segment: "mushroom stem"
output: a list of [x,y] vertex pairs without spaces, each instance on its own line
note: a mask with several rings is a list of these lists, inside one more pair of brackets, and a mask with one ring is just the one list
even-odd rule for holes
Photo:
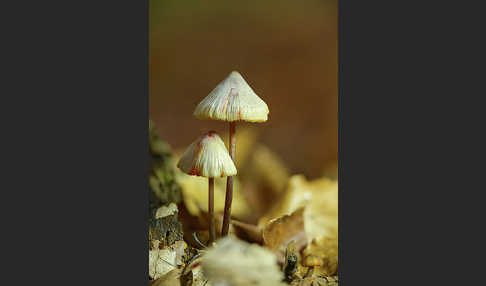
[[[230,217],[232,200],[233,192],[233,183],[234,179],[233,176],[227,176],[226,194],[224,212],[223,222],[222,229],[222,233],[221,231],[222,236],[226,236],[229,231]],[[230,129],[229,133],[230,141],[229,147],[230,149],[230,156],[234,163],[235,162],[236,144],[235,128],[236,122],[234,121],[229,123]]]
[[208,183],[209,181],[208,188],[208,204],[209,224],[209,240],[208,245],[209,245],[215,240],[216,236],[215,230],[214,211],[214,178],[208,178]]

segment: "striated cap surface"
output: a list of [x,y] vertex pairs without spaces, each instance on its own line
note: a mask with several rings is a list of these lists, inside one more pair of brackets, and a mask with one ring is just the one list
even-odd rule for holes
[[217,85],[215,89],[205,98],[199,103],[194,112],[194,116],[199,119],[214,119],[228,121],[235,121],[262,122],[267,121],[269,110],[267,104],[259,97],[255,93],[238,72],[232,71],[230,75]]
[[210,131],[202,136],[192,143],[184,153],[176,166],[187,174],[197,176],[209,177],[213,178],[218,177],[232,176],[237,174],[236,168],[224,144],[224,143],[215,131]]

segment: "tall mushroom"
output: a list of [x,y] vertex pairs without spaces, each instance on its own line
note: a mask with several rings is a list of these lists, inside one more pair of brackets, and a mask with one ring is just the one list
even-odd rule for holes
[[[229,122],[229,141],[230,155],[233,161],[235,161],[236,144],[235,127],[237,121],[258,122],[266,122],[269,111],[267,104],[261,99],[257,95],[238,72],[234,71],[211,91],[209,95],[201,101],[194,111],[194,116],[199,119],[213,119],[227,121]],[[222,235],[227,235],[229,227],[233,189],[233,177],[228,175],[227,182],[226,195],[224,213]]]
[[202,176],[208,178],[208,204],[209,226],[209,243],[213,242],[216,237],[214,218],[214,178],[228,176],[232,176],[237,174],[237,170],[232,160],[229,155],[224,143],[215,131],[211,131],[203,135],[193,142],[183,154],[177,165],[177,167],[187,174],[195,176]]

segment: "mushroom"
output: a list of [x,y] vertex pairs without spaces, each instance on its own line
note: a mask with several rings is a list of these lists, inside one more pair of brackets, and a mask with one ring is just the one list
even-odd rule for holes
[[315,255],[309,255],[304,259],[303,264],[304,266],[309,267],[307,274],[306,273],[305,277],[309,277],[313,275],[314,269],[316,266],[318,267],[323,265],[323,260],[319,257]]
[[[238,72],[233,71],[209,93],[209,95],[201,101],[194,111],[194,116],[199,119],[213,119],[227,121],[229,122],[229,146],[231,159],[235,161],[236,144],[235,127],[237,121],[258,122],[266,122],[269,111],[267,104],[261,99],[257,95]],[[227,184],[222,232],[223,237],[228,234],[232,201],[233,187],[233,177],[228,175]]]
[[214,218],[214,178],[219,177],[232,176],[237,174],[237,170],[232,160],[229,155],[224,143],[215,131],[211,131],[203,135],[193,142],[183,154],[177,165],[177,167],[187,174],[195,176],[202,176],[208,178],[208,204],[209,226],[209,243],[212,243],[216,238]]

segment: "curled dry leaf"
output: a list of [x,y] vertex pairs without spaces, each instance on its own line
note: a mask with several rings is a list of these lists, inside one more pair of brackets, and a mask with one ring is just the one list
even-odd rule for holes
[[271,220],[263,229],[263,241],[265,246],[276,254],[279,262],[283,263],[285,259],[285,252],[290,242],[292,242],[296,250],[300,249],[307,244],[307,239],[304,226],[304,208],[300,208],[290,215],[285,215],[279,218]]
[[[238,237],[239,237],[250,242],[254,242],[260,244],[264,243],[263,242],[263,230],[256,225],[250,224],[233,219],[231,220],[230,229],[230,234],[232,230]],[[220,222],[223,218],[221,217]]]
[[[333,237],[322,237],[314,239],[306,247],[303,252],[304,257],[311,255],[319,257],[323,261],[322,265],[314,268],[314,274],[320,276],[331,276],[337,274],[338,264],[338,241],[337,236]],[[308,270],[303,268],[302,268],[301,275]]]
[[183,264],[182,259],[186,245],[184,241],[177,241],[172,245],[168,247],[161,249],[154,249],[149,251],[149,276],[153,279],[158,279]]
[[171,203],[167,206],[161,206],[161,207],[157,209],[155,216],[156,220],[157,219],[169,216],[178,213],[178,209],[176,204],[172,203]]
[[319,181],[319,184],[316,184],[316,188],[312,193],[312,199],[310,205],[309,203],[304,213],[304,217],[306,225],[306,231],[309,235],[310,238],[327,237],[337,237],[338,229],[338,185],[337,181],[326,179]]
[[149,251],[149,276],[153,279],[157,279],[168,273],[170,271],[176,268],[176,252],[169,249],[156,249]]
[[[276,205],[267,215],[260,219],[259,226],[265,225],[269,221],[274,218],[283,215],[291,213],[300,208],[305,207],[303,213],[303,222],[308,244],[304,251],[304,257],[309,254],[313,254],[323,259],[323,265],[315,268],[314,273],[321,275],[332,275],[337,273],[338,257],[337,259],[338,217],[338,185],[337,181],[326,178],[308,181],[301,175],[297,175],[290,178],[287,189],[282,198]],[[301,266],[302,270],[300,274],[305,275],[308,269]]]
[[290,178],[288,186],[285,192],[281,198],[271,210],[264,216],[260,219],[258,224],[260,227],[264,226],[271,220],[280,216],[290,214],[300,208],[305,206],[304,214],[305,230],[310,241],[313,238],[325,236],[331,237],[337,235],[338,219],[338,185],[337,181],[327,178],[323,178],[311,181],[307,181],[303,175],[295,175]]
[[152,283],[151,286],[182,286],[180,280],[181,269],[173,269]]
[[203,255],[201,259],[201,265],[206,276],[213,285],[251,286],[278,286],[287,285],[282,282],[283,275],[278,266],[276,256],[270,251],[256,244],[251,244],[237,239],[231,236],[228,236],[217,241],[215,246],[211,247]]

